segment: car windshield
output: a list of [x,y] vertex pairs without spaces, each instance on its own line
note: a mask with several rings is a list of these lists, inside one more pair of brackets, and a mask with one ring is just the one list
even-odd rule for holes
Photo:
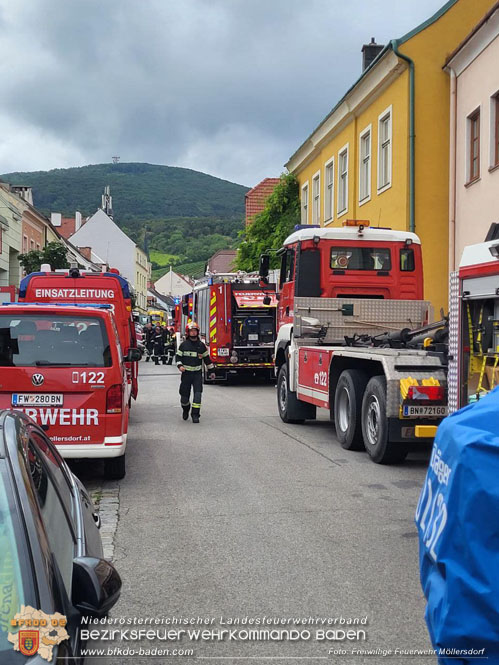
[[29,313],[21,314],[0,315],[0,367],[72,366],[107,367],[111,366],[111,353],[104,321],[97,317]]
[[25,540],[23,536],[20,522],[17,518],[17,512],[14,502],[12,491],[7,482],[7,471],[4,460],[0,460],[0,662],[11,662],[13,658],[13,644],[8,641],[8,634],[11,629],[10,623],[16,613],[20,611],[22,605],[29,605],[32,601],[32,589],[27,578],[29,566]]
[[391,270],[390,250],[387,248],[365,247],[346,247],[332,247],[330,265],[331,269],[336,270]]

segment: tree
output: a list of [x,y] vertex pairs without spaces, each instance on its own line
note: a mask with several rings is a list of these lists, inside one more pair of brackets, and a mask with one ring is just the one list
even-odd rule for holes
[[32,250],[19,256],[19,261],[23,268],[26,274],[39,271],[43,263],[50,264],[52,270],[64,268],[69,268],[69,264],[67,260],[67,251],[65,246],[59,242],[55,241],[49,243],[41,250]]
[[[237,269],[248,271],[258,270],[260,255],[269,249],[279,249],[287,236],[292,232],[295,225],[300,223],[300,208],[298,183],[294,174],[282,174],[279,182],[272,193],[267,199],[264,210],[256,216],[250,226],[241,232],[242,242],[239,249],[236,261]],[[277,261],[274,256],[270,266],[276,267]]]

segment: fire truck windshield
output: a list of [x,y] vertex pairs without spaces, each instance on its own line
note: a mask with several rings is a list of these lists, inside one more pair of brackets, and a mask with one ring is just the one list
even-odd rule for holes
[[389,271],[391,267],[390,249],[386,248],[368,247],[336,247],[331,248],[330,268],[334,270],[378,270]]
[[110,348],[104,321],[100,318],[88,316],[56,315],[32,314],[0,315],[0,367],[52,366],[74,366],[107,367],[112,365]]

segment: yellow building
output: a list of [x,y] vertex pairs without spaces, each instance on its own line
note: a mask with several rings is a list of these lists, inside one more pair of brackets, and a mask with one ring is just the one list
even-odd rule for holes
[[495,0],[450,0],[432,17],[400,39],[392,41],[382,48],[372,64],[368,65],[356,82],[288,161],[286,168],[297,176],[301,194],[302,223],[339,226],[347,219],[367,219],[372,225],[416,232],[422,241],[425,278],[425,298],[431,300],[437,312],[442,307],[447,311],[449,198],[449,76],[442,70],[447,57],[493,4]]

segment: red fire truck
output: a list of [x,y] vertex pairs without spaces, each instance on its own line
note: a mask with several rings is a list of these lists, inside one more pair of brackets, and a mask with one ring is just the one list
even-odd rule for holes
[[0,307],[0,364],[2,380],[0,387],[0,407],[23,410],[46,431],[63,456],[69,458],[97,458],[105,460],[105,473],[107,478],[122,478],[125,474],[125,455],[129,414],[125,360],[134,361],[139,353],[137,349],[130,349],[127,358],[122,355],[115,318],[110,311],[110,305],[83,305],[23,304],[15,303]]
[[[62,303],[73,304],[86,303],[109,304],[117,325],[122,351],[125,357],[129,349],[137,347],[136,333],[132,312],[132,303],[129,283],[114,268],[108,272],[92,272],[80,271],[77,267],[66,270],[51,271],[49,266],[42,265],[42,271],[27,275],[21,282],[19,293],[19,302],[32,303]],[[128,395],[136,399],[138,392],[138,362],[127,362],[128,388]]]
[[468,246],[464,250],[458,271],[451,273],[450,281],[449,316],[449,369],[448,373],[449,395],[449,411],[452,412],[478,399],[484,394],[499,385],[499,242],[498,225],[493,225],[487,237],[494,238],[478,244]]
[[[446,321],[430,323],[431,309],[428,302],[423,301],[423,274],[420,239],[413,233],[368,227],[368,222],[350,221],[342,228],[301,227],[287,238],[281,251],[280,296],[277,309],[278,333],[275,350],[279,414],[284,422],[299,422],[316,418],[316,407],[329,409],[341,445],[347,449],[366,449],[373,461],[379,463],[401,462],[413,447],[431,443],[438,424],[446,414]],[[268,269],[269,257],[262,257],[260,274],[264,277]]]
[[231,375],[246,373],[273,377],[273,357],[276,334],[276,302],[275,285],[260,283],[259,277],[253,277],[243,273],[229,273],[209,276],[196,282],[192,295],[187,297],[184,305],[183,322],[187,323],[190,318],[198,322],[202,339],[206,341],[215,370],[216,381],[225,380]]

